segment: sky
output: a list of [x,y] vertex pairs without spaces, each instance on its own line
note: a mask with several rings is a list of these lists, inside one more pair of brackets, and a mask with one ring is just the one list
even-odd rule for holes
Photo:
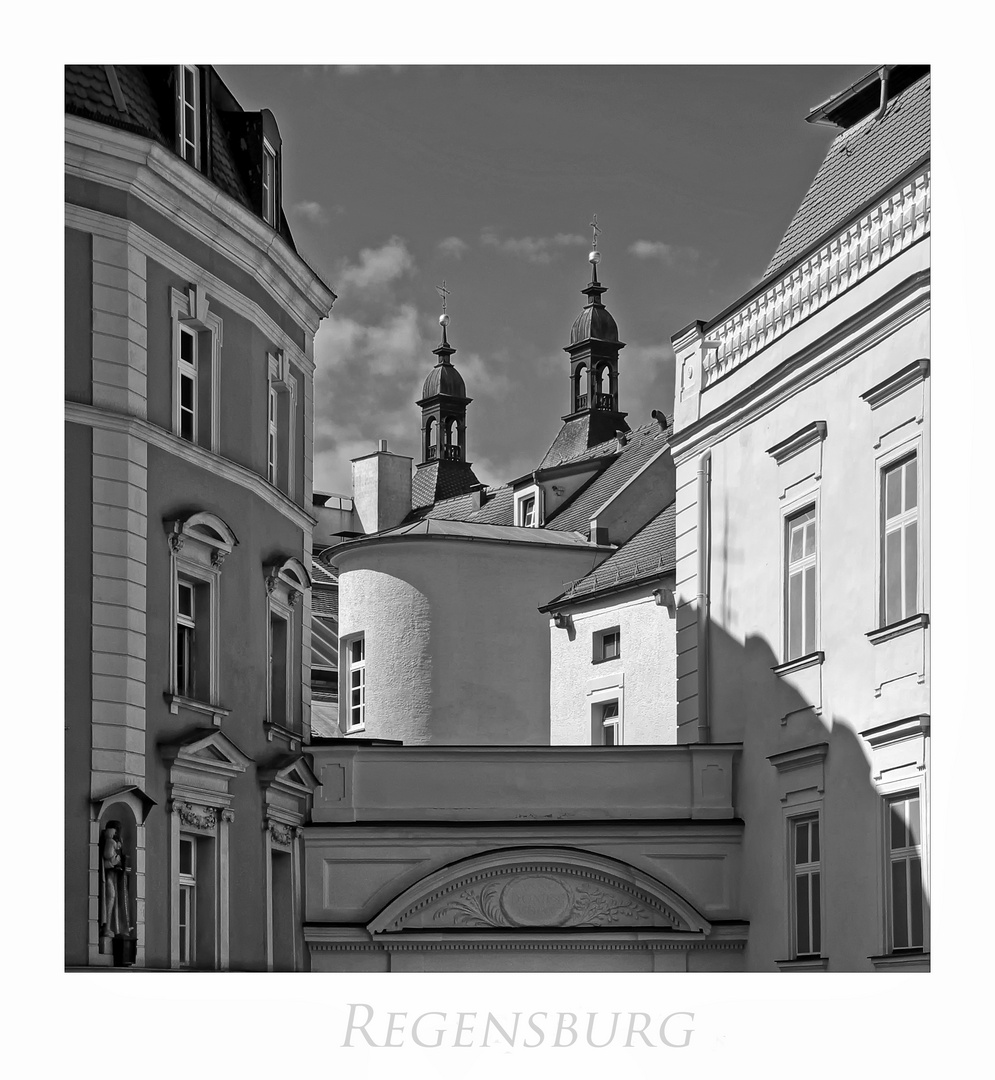
[[467,454],[480,481],[498,484],[536,467],[569,408],[567,343],[572,322],[583,306],[594,213],[599,217],[603,301],[618,323],[621,341],[620,400],[632,428],[673,407],[672,334],[693,320],[713,317],[758,281],[835,132],[803,121],[809,110],[863,75],[870,66],[219,66],[218,71],[245,109],[271,108],[283,137],[283,202],[299,250],[338,296],[315,338],[315,491],[350,493],[350,459],[371,452],[382,437],[392,451],[418,458],[420,411],[415,405],[440,340],[438,283],[447,282],[453,361],[468,385]]

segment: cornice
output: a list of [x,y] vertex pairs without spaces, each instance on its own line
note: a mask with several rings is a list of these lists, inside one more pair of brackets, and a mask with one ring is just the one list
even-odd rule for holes
[[872,747],[877,748],[915,738],[928,736],[930,731],[930,716],[926,714],[919,714],[886,723],[861,731],[861,735]]
[[222,304],[253,323],[268,338],[284,351],[297,368],[313,378],[315,364],[299,346],[275,321],[263,308],[226,282],[202,268],[197,262],[181,254],[141,227],[126,219],[66,203],[66,226],[106,238],[121,241],[190,282],[199,284]]
[[777,676],[782,677],[815,666],[820,666],[824,663],[825,655],[824,651],[817,651],[771,667],[771,671]]
[[672,433],[670,443],[676,465],[680,464],[770,412],[792,397],[835,371],[892,334],[930,308],[931,277],[929,268],[923,268],[847,320],[832,327],[826,334],[786,359],[728,400],[683,429]]
[[828,958],[824,957],[810,957],[806,958],[787,960],[777,960],[775,962],[779,970],[783,972],[802,971],[821,971],[828,970]]
[[65,421],[97,429],[126,434],[173,455],[222,479],[234,483],[247,490],[280,513],[297,527],[309,533],[318,522],[261,477],[246,468],[176,436],[140,418],[108,412],[93,406],[67,401],[65,405]]
[[930,363],[929,359],[919,359],[896,372],[861,395],[862,400],[866,401],[872,410],[877,408],[912,386],[924,380],[929,375]]
[[774,458],[779,466],[807,448],[817,444],[825,439],[827,434],[827,422],[820,420],[811,423],[780,442],[769,448],[766,453]]
[[198,239],[210,245],[254,277],[313,334],[334,303],[335,295],[279,234],[179,158],[149,138],[75,116],[66,115],[66,171],[71,174],[128,191],[171,220],[177,221]]
[[769,762],[779,772],[788,771],[823,762],[828,752],[829,744],[824,742],[787,751],[767,757]]
[[877,645],[920,629],[924,629],[929,626],[929,614],[920,613],[898,622],[880,628],[865,634],[872,645]]

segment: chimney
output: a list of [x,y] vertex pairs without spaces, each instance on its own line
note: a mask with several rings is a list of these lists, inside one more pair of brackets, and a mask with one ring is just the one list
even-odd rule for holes
[[475,510],[481,509],[485,501],[485,485],[481,483],[477,483],[470,487],[470,493],[472,497],[472,505]]
[[412,458],[387,452],[387,440],[379,439],[376,452],[352,460],[353,500],[359,527],[366,534],[391,529],[402,523],[411,510]]
[[590,527],[589,538],[591,543],[601,546],[605,546],[610,543],[609,534],[609,530],[607,526],[601,526],[597,525],[596,518],[590,522]]

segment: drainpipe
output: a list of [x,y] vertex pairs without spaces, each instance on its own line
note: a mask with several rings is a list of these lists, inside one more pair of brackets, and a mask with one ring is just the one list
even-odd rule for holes
[[711,525],[710,498],[711,464],[711,451],[707,450],[700,456],[697,473],[698,540],[697,595],[698,707],[698,742],[705,743],[710,742],[708,689],[709,683],[709,620]]
[[883,66],[880,71],[880,83],[881,89],[879,106],[873,118],[873,121],[880,120],[886,110],[888,97],[887,93],[889,69],[887,66]]

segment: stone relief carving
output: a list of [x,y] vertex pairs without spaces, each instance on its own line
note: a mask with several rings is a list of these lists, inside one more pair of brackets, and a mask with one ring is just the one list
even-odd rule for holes
[[178,553],[182,548],[185,537],[180,533],[173,532],[169,536],[169,544],[173,552]]
[[295,831],[291,826],[277,822],[271,821],[269,824],[269,829],[272,840],[280,845],[289,846],[294,838]]
[[502,880],[483,880],[469,884],[454,895],[439,897],[421,916],[404,920],[407,925],[425,924],[431,911],[431,922],[460,926],[507,928],[611,926],[628,925],[651,926],[679,926],[676,917],[649,898],[625,892],[621,887],[554,870],[550,872],[518,874]]
[[211,556],[211,563],[214,568],[220,568],[222,565],[226,556],[227,552],[221,549],[213,549]]
[[[213,808],[199,808],[202,812],[198,812],[198,808],[185,803],[178,803],[174,805],[174,811],[179,817],[181,822],[186,826],[200,830],[208,830],[214,828],[217,823],[217,811]],[[231,820],[231,818],[224,819],[224,813],[231,813],[225,810],[222,814],[223,820]]]

